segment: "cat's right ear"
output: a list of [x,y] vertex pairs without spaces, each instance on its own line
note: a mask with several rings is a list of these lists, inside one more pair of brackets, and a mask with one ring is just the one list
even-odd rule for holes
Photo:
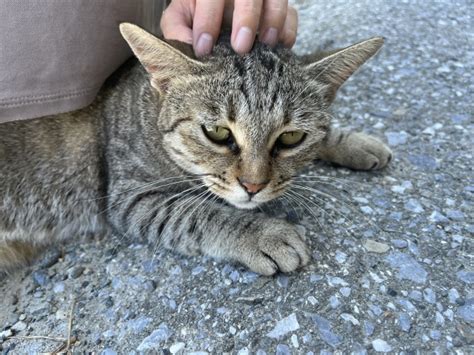
[[122,23],[120,26],[120,32],[136,56],[150,75],[151,84],[161,95],[166,94],[170,81],[176,78],[196,73],[203,69],[205,65],[198,61],[188,57],[162,40],[161,40],[137,26],[129,23]]

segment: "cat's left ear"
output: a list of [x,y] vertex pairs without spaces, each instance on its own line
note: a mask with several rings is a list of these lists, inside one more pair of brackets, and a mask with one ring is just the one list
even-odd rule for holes
[[377,52],[382,47],[384,40],[382,37],[375,37],[336,51],[320,59],[313,63],[306,65],[304,69],[309,72],[312,80],[316,80],[327,85],[326,99],[330,104],[334,99],[336,92],[343,83],[364,63]]
[[151,77],[151,85],[162,95],[166,93],[170,83],[174,79],[188,75],[195,74],[203,70],[206,64],[190,58],[164,41],[159,39],[146,31],[135,25],[128,23],[122,23],[120,26],[120,32],[131,48],[134,53]]

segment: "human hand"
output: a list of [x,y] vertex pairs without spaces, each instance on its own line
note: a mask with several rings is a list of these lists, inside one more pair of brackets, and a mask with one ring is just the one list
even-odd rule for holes
[[210,53],[219,35],[221,27],[231,27],[231,44],[236,53],[243,54],[251,50],[257,34],[260,41],[274,47],[279,42],[287,47],[291,47],[295,44],[298,18],[296,10],[288,4],[288,0],[173,0],[163,14],[160,25],[165,38],[193,44],[194,50],[197,56],[202,56]]

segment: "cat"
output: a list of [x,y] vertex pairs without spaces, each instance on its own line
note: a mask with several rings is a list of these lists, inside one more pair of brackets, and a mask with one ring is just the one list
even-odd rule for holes
[[119,29],[140,63],[133,60],[117,71],[104,86],[94,103],[85,109],[40,119],[0,124],[0,270],[10,270],[27,262],[46,246],[89,233],[117,233],[134,238],[143,238],[156,245],[187,255],[202,254],[243,264],[251,270],[264,275],[294,271],[310,262],[310,251],[292,223],[257,212],[256,207],[282,196],[299,170],[318,158],[357,170],[373,170],[385,167],[393,157],[390,149],[378,139],[361,133],[344,131],[331,126],[330,106],[339,87],[368,59],[380,49],[384,39],[376,37],[330,53],[299,57],[283,47],[272,48],[257,42],[250,53],[243,56],[233,53],[228,39],[220,40],[210,56],[196,60],[189,46],[161,40],[135,25],[123,22]]

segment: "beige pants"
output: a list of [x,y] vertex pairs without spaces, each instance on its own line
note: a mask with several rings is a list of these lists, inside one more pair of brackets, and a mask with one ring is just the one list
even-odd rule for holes
[[1,0],[0,5],[0,123],[13,120],[33,118],[79,109],[91,103],[105,79],[123,63],[132,54],[117,29],[120,22],[130,22],[138,24],[157,34],[161,14],[164,8],[165,1],[161,0],[23,0]]

